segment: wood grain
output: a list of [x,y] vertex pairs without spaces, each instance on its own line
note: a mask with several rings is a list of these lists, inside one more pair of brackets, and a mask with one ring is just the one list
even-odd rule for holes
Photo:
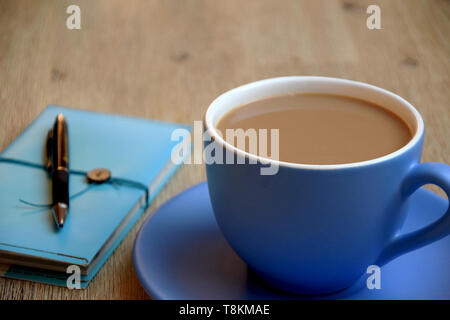
[[[199,0],[179,1],[175,0],[127,1],[109,0],[79,1],[0,0],[0,150],[4,149],[49,103],[91,110],[188,123],[201,119],[206,107],[217,95],[240,84],[264,78],[285,75],[324,75],[364,81],[391,90],[409,100],[423,115],[427,128],[423,161],[450,162],[449,56],[450,52],[450,2],[443,0],[375,1],[381,7],[382,30],[367,30],[366,25],[366,7],[374,1],[339,0],[301,1],[237,0],[217,1]],[[143,220],[165,201],[182,190],[205,179],[204,168],[198,165],[185,165],[172,179],[94,279],[87,290],[74,290],[18,280],[0,279],[0,299],[148,299],[134,274],[131,257],[133,240]],[[67,30],[66,25],[66,6],[77,3],[81,8],[82,30]]]

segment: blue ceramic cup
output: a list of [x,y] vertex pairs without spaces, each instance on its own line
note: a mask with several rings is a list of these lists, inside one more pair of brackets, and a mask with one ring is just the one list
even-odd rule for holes
[[[211,201],[217,222],[227,241],[239,256],[261,277],[272,286],[295,293],[308,294],[319,294],[333,292],[349,287],[362,276],[370,265],[381,266],[398,256],[438,240],[450,234],[450,215],[449,210],[437,221],[414,232],[400,236],[396,235],[407,215],[410,195],[423,184],[434,183],[450,195],[450,166],[439,163],[420,163],[424,133],[424,125],[421,116],[413,106],[401,97],[383,89],[363,83],[341,79],[321,77],[281,77],[254,82],[234,89],[223,94],[213,101],[206,112],[204,122],[206,132],[225,153],[232,153],[236,159],[246,160],[245,164],[228,164],[210,163],[206,165],[207,179]],[[388,108],[404,120],[414,134],[408,144],[393,153],[371,160],[354,163],[331,165],[309,165],[262,158],[239,149],[226,142],[217,131],[216,125],[221,117],[231,109],[246,103],[269,96],[300,92],[310,92],[336,94],[359,98]],[[273,175],[261,175],[261,168],[268,165],[278,166],[278,172]]]

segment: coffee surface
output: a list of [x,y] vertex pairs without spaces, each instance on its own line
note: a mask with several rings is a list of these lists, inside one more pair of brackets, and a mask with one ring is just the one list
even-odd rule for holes
[[[279,129],[279,160],[289,162],[305,164],[340,164],[358,162],[377,158],[395,151],[407,144],[412,137],[410,130],[404,121],[399,117],[385,108],[367,101],[344,96],[315,93],[301,93],[285,95],[274,96],[255,101],[232,109],[221,118],[216,127],[226,136],[226,129],[269,129]],[[245,149],[249,152],[249,143],[247,139]],[[268,148],[269,154],[272,147],[269,142]],[[232,143],[237,147],[236,140]],[[270,143],[270,134],[267,139]]]

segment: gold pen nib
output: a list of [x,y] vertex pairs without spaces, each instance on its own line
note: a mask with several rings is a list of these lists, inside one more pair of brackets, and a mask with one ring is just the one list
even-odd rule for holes
[[68,208],[68,207],[66,204],[59,202],[53,206],[52,211],[53,216],[58,227],[58,228],[62,228],[64,225],[66,219]]

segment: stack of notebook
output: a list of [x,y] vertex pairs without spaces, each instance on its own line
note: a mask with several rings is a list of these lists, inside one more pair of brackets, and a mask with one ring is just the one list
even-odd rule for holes
[[[58,113],[63,113],[68,123],[70,170],[87,171],[96,168],[108,168],[114,178],[124,179],[148,186],[150,202],[176,169],[178,165],[171,161],[171,155],[175,148],[180,147],[180,141],[172,141],[171,136],[173,131],[178,128],[190,130],[189,126],[178,124],[90,112],[49,105],[29,127],[0,154],[0,272],[1,276],[42,282],[65,286],[69,275],[66,271],[69,266],[76,265],[81,272],[81,287],[86,287],[146,208],[146,191],[127,185],[119,185],[108,183],[92,186],[70,202],[70,210],[63,229],[57,228],[49,209],[26,204],[22,201],[40,204],[51,203],[51,179],[45,170],[17,163],[6,162],[1,159],[12,159],[45,165],[45,143],[48,131],[52,126]],[[87,188],[87,179],[81,175],[70,175],[69,187],[71,196]]]

